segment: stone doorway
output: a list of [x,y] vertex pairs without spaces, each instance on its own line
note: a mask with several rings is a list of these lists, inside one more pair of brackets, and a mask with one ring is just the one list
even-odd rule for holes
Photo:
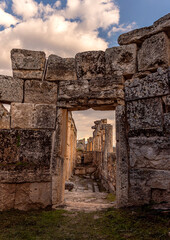
[[[86,111],[80,111],[69,113],[68,114],[67,149],[65,178],[66,182],[65,199],[64,203],[68,209],[75,208],[82,209],[102,209],[113,205],[109,205],[108,196],[115,197],[116,191],[116,163],[115,140],[115,111],[95,111],[90,109]],[[77,138],[76,155],[75,152],[75,138],[77,134]]]
[[[127,182],[128,175],[128,171],[125,171],[123,175],[120,171],[121,170],[122,172],[122,166],[127,168],[128,164],[124,165],[124,159],[127,159],[126,150],[126,141],[124,123],[124,115],[123,106],[118,106],[116,109],[117,114],[116,115],[116,120],[117,124],[115,129],[117,137],[116,138],[116,146],[118,146],[118,148],[115,154],[115,159],[117,167],[116,169],[115,176],[116,188],[115,185],[111,186],[112,184],[111,182],[109,187],[113,187],[112,192],[116,190],[117,199],[117,203],[119,206],[124,204],[128,197],[127,195],[126,197],[128,186],[128,180]],[[68,172],[68,149],[67,147],[69,141],[71,144],[74,142],[69,140],[70,134],[70,124],[72,124],[72,120],[70,121],[71,117],[70,119],[71,112],[66,109],[59,109],[60,115],[60,124],[58,124],[62,133],[60,136],[61,149],[63,149],[63,155],[61,155],[61,158],[63,158],[63,166],[66,170],[63,169],[63,173],[59,176],[63,178],[58,181],[57,182],[61,184],[56,187],[56,189],[61,189],[60,193],[57,195],[61,197],[58,201],[59,202],[63,202],[64,198],[65,179],[67,181],[71,175],[71,172]],[[102,157],[102,154],[96,151],[94,153],[96,158],[100,158],[98,156]],[[122,147],[124,147],[123,150],[123,155],[124,153],[123,160],[123,164],[121,164],[120,158],[121,156],[122,158]],[[71,168],[72,172],[74,168],[74,163]],[[71,153],[72,157],[76,153]],[[119,157],[116,161],[116,156],[117,156]],[[108,131],[106,127],[105,131]],[[55,186],[56,186],[55,182],[57,181],[54,181]],[[68,193],[66,197],[67,198],[68,197]],[[100,109],[103,110],[103,107]],[[113,109],[109,109],[112,110],[113,113]],[[63,144],[64,142],[65,146]],[[97,161],[96,164],[98,164]],[[107,168],[107,166],[104,167]],[[123,185],[123,190],[122,188]]]

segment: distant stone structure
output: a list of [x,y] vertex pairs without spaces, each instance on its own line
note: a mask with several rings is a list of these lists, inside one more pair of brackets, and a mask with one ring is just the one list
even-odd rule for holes
[[[118,40],[120,46],[110,48],[105,51],[95,51],[79,53],[73,58],[62,58],[51,54],[47,60],[44,52],[13,49],[11,53],[13,77],[0,75],[0,210],[5,210],[13,208],[25,210],[32,208],[44,208],[48,206],[55,206],[63,202],[64,194],[65,179],[69,177],[74,161],[74,150],[68,151],[67,147],[76,148],[75,140],[76,130],[69,130],[70,124],[74,128],[71,118],[70,111],[81,110],[92,108],[96,110],[116,110],[116,195],[118,207],[147,204],[151,202],[159,203],[163,202],[170,203],[170,67],[170,13],[149,27],[140,29],[121,35]],[[11,110],[7,111],[3,104],[10,104]],[[89,149],[91,148],[89,140]]]
[[88,139],[87,146],[87,152],[85,155],[85,163],[91,162],[94,164],[92,165],[96,167],[95,177],[100,179],[102,184],[105,189],[111,192],[115,192],[116,190],[116,155],[113,151],[113,127],[111,124],[107,124],[107,119],[103,119],[93,122],[96,124],[91,128],[94,129],[93,136]]
[[85,138],[83,139],[77,140],[77,150],[84,151],[86,150],[86,147]]

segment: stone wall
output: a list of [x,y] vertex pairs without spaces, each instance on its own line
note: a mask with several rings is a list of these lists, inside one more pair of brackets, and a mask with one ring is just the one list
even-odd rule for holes
[[[51,54],[47,60],[43,52],[13,49],[11,53],[13,77],[0,76],[0,193],[0,209],[18,208],[22,209],[37,208],[60,204],[64,197],[64,188],[66,160],[68,156],[67,146],[68,130],[68,112],[92,108],[96,110],[116,110],[116,136],[117,140],[116,149],[116,193],[118,206],[137,205],[153,202],[170,202],[170,152],[170,69],[170,13],[149,27],[135,30],[120,36],[118,40],[120,46],[107,49],[106,51],[96,51],[79,53],[73,58],[62,58]],[[11,104],[10,113],[3,104]]]
[[89,155],[91,155],[91,160],[96,168],[97,169],[95,174],[97,178],[101,179],[101,183],[105,189],[111,192],[115,192],[116,190],[116,156],[113,152],[113,126],[109,124],[107,124],[107,119],[103,119],[93,122],[96,124],[91,128],[94,129],[93,136],[93,137],[88,139],[87,142],[87,149],[91,147],[92,149],[93,150],[89,151]]
[[77,131],[74,120],[72,117],[72,116],[71,112],[68,112],[68,122],[67,139],[67,155],[65,160],[66,164],[66,180],[68,180],[71,176],[73,172],[74,168],[76,164],[77,156],[76,148],[77,140]]

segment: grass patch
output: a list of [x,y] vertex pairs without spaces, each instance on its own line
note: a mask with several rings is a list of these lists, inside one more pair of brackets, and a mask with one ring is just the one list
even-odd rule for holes
[[134,240],[168,240],[168,232],[170,232],[170,216],[167,214],[163,214],[156,211],[153,211],[145,207],[139,208],[115,209],[112,208],[106,211],[100,212],[85,213],[81,212],[68,212],[64,210],[48,211],[34,211],[26,212],[18,211],[0,212],[0,240],[81,240],[123,240],[127,239]]
[[116,194],[109,193],[107,196],[107,200],[110,202],[114,202],[116,199]]

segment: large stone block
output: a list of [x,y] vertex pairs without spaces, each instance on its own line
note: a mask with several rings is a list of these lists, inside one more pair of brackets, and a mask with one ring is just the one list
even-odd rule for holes
[[0,129],[10,129],[10,112],[8,112],[8,111],[1,103],[0,106]]
[[106,74],[111,77],[115,74],[119,75],[123,75],[122,74],[126,76],[134,74],[136,71],[136,67],[137,61],[136,63],[137,48],[136,44],[131,44],[131,45],[115,47],[107,49],[105,53],[106,63]]
[[43,76],[43,71],[35,70],[13,70],[13,77],[25,80],[26,79],[30,79],[30,80],[34,79],[38,80],[42,80]]
[[116,160],[116,191],[117,205],[118,207],[122,207],[127,206],[128,202],[129,180],[129,163],[128,150],[128,146],[126,132],[126,125],[127,127],[126,119],[125,106],[117,106],[116,111]]
[[10,210],[10,209],[14,208],[15,198],[16,188],[16,184],[0,184],[0,211]]
[[169,51],[170,47],[169,40],[167,36],[164,32],[161,32],[145,40],[142,45],[139,51],[138,52],[138,57],[137,55],[138,61],[138,70],[140,71],[153,70],[158,68],[159,67],[163,66],[168,67],[170,62]]
[[39,209],[48,207],[52,205],[52,201],[51,182],[40,182],[36,183],[30,183],[16,184],[16,191],[15,200],[14,209],[17,209],[26,211],[32,209]]
[[1,130],[0,133],[0,182],[8,182],[13,183],[22,182],[49,181],[50,177],[50,165],[52,142],[52,136],[53,132],[48,130],[41,130],[37,131],[31,130]]
[[49,182],[45,183],[41,182],[42,183],[32,183],[12,184],[0,184],[0,193],[1,191],[0,200],[0,209],[1,211],[5,210],[16,209],[27,211],[27,210],[45,208],[49,206],[51,206],[51,183]]
[[158,170],[138,169],[133,169],[131,170],[130,171],[130,178],[129,199],[129,203],[132,205],[136,205],[145,204],[149,203],[154,200],[155,202],[159,203],[161,198],[156,198],[154,195],[155,190],[157,190],[164,194],[164,198],[161,201],[170,201],[170,171]]
[[46,57],[44,52],[38,51],[33,51],[22,49],[13,49],[11,52],[12,67],[13,71],[13,76],[16,77],[24,79],[42,79],[43,73],[45,66]]
[[87,97],[89,94],[89,84],[87,80],[82,80],[84,81],[60,81],[59,84],[59,89],[58,100],[66,100],[78,98],[82,99]]
[[76,72],[75,67],[75,59],[73,58],[62,58],[56,55],[50,55],[48,59],[47,66],[47,71],[45,79],[48,81],[52,81],[69,80],[77,80]]
[[165,106],[165,110],[167,113],[170,112],[170,95],[165,96],[163,97],[163,101]]
[[19,103],[12,103],[11,106],[11,128],[31,129],[55,129],[56,117],[56,105],[39,104]]
[[19,79],[15,79],[11,77],[7,76],[0,75],[0,101],[3,102],[7,103],[16,102],[22,102],[23,98],[23,81]]
[[125,83],[125,100],[127,101],[140,99],[145,98],[160,96],[165,95],[169,93],[169,69],[164,71],[160,68],[159,68],[156,73],[150,74],[147,76],[141,79],[136,78],[138,79],[127,80]]
[[139,137],[141,138],[129,138],[130,156],[130,163],[131,167],[136,168],[159,169],[160,170],[170,170],[170,138],[166,137],[152,137],[148,138],[144,137]]
[[40,51],[34,51],[22,49],[12,49],[11,51],[12,69],[15,70],[42,70],[44,69],[45,59],[45,53]]
[[169,113],[165,113],[164,116],[164,123],[165,131],[168,133],[170,133],[170,111]]
[[43,82],[34,80],[27,80],[25,83],[25,93],[24,102],[27,103],[52,104],[57,104],[57,90],[58,88],[56,83],[52,83],[44,81]]
[[77,75],[78,79],[82,79],[85,80],[98,78],[106,76],[105,75],[105,53],[102,51],[90,51],[88,52],[84,52],[76,54],[75,59],[76,63],[76,67]]
[[134,30],[124,34],[120,35],[118,39],[118,43],[121,45],[124,45],[134,43],[140,43],[150,36],[160,32],[164,31],[169,34],[170,34],[170,13],[169,13],[155,22],[154,23],[152,26],[142,28]]
[[123,86],[119,85],[115,83],[115,79],[109,78],[97,78],[89,81],[89,91],[90,89],[89,97],[93,99],[95,98],[98,99],[115,99],[115,100],[119,98],[122,99],[124,99],[124,95]]
[[152,130],[159,131],[159,132],[163,130],[163,111],[161,98],[153,98],[149,99],[145,99],[129,102],[127,104],[127,116],[130,129],[130,131],[137,130],[143,131],[148,130]]

